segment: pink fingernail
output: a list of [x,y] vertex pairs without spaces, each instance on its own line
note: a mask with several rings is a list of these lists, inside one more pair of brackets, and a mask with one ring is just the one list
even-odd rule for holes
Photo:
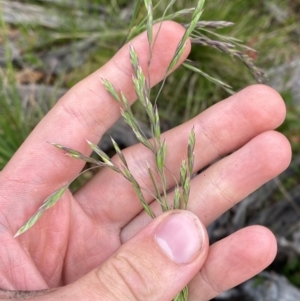
[[155,239],[158,245],[167,256],[173,261],[178,264],[183,264],[191,262],[199,253],[203,244],[204,236],[203,229],[197,217],[191,213],[187,212],[177,212],[170,215],[163,220],[156,230],[155,235]]

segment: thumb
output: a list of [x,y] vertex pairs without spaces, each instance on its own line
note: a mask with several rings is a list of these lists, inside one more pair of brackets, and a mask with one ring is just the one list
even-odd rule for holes
[[105,262],[100,266],[79,280],[49,295],[58,294],[55,300],[64,300],[72,296],[76,296],[75,300],[85,300],[89,301],[96,300],[131,300],[129,301],[140,300],[145,301],[149,300],[170,301],[184,288],[199,271],[205,261],[208,251],[208,237],[205,228],[196,216],[190,212],[186,211],[177,210],[165,213],[153,221],[135,236],[123,245]]

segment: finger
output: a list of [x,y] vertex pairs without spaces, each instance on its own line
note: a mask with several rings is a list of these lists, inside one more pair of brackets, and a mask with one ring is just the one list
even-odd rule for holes
[[[248,88],[225,100],[215,105],[188,122],[165,133],[163,137],[167,143],[167,152],[166,167],[171,172],[166,173],[168,189],[175,184],[174,177],[178,178],[181,160],[186,157],[187,142],[191,130],[194,126],[196,136],[195,159],[195,171],[199,170],[216,159],[234,151],[262,132],[273,129],[280,125],[284,119],[285,113],[285,107],[282,99],[277,92],[265,86],[257,85]],[[100,220],[103,215],[122,228],[141,210],[140,204],[130,183],[110,170],[103,170],[75,195],[77,199],[87,212],[96,219]],[[155,170],[155,163],[153,159],[153,154],[140,145],[136,145],[124,151],[131,171],[142,187],[154,193],[153,188],[148,172],[147,163]],[[145,197],[149,203],[153,199],[152,195],[145,193]]]
[[[30,205],[34,209],[52,192],[75,177],[83,165],[82,162],[63,156],[61,152],[49,145],[45,141],[60,143],[87,154],[91,152],[84,139],[97,143],[103,133],[116,121],[120,114],[119,105],[110,96],[101,82],[101,77],[105,77],[119,90],[123,91],[131,103],[136,99],[132,83],[132,69],[129,54],[128,44],[126,45],[104,66],[71,89],[46,116],[35,129],[5,168],[1,174],[2,190],[13,203],[17,202],[22,215],[23,213],[23,204]],[[167,67],[171,60],[178,44],[184,33],[184,28],[173,22],[164,22],[157,38],[153,53],[149,72],[151,77],[151,84],[155,84],[164,78]],[[140,63],[146,75],[148,73],[148,59],[149,49],[146,32],[131,41],[138,54]],[[188,43],[183,55],[180,60],[179,65],[186,57],[191,47]],[[154,34],[158,33],[159,23],[154,28]],[[23,221],[24,217],[19,214],[18,220]],[[13,183],[18,183],[18,190],[15,189]],[[18,204],[21,196],[22,204]],[[18,195],[21,190],[22,195]]]
[[42,297],[38,300],[68,300],[75,295],[77,300],[128,300],[132,301],[137,300],[154,300],[167,301],[172,300],[197,273],[205,261],[208,249],[208,239],[206,231],[196,216],[186,211],[167,212],[156,219],[132,239],[125,244],[102,265],[74,283],[69,285],[64,288],[46,296]]
[[[290,144],[284,136],[277,132],[271,131],[265,132],[254,138],[244,146],[230,155],[220,160],[205,170],[192,180],[188,209],[197,215],[203,223],[207,226],[213,221],[262,185],[276,176],[288,167],[291,157],[291,151]],[[122,229],[122,239],[127,240],[149,221],[147,214],[143,212],[129,224]],[[155,202],[150,206],[154,212],[159,213],[160,209],[158,204]],[[171,192],[168,199],[173,200],[173,195]]]
[[261,186],[272,179],[277,176],[289,166],[291,159],[291,149],[290,144],[286,137],[277,132],[269,131],[262,134],[256,137],[243,147],[234,153],[218,162],[203,172],[197,177],[192,185],[192,189],[190,197],[191,201],[189,204],[188,209],[192,211],[199,216],[205,225],[209,225],[213,221]]
[[256,275],[268,266],[274,259],[276,255],[277,245],[274,235],[266,228],[259,226],[252,226],[241,230],[214,244],[210,247],[209,254],[206,261],[199,274],[197,274],[189,285],[190,301],[205,301],[210,300],[221,293],[230,289],[240,284]]

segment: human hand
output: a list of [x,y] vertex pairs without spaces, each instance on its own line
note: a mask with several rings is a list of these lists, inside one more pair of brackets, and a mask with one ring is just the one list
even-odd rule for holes
[[[285,137],[273,130],[282,123],[285,116],[285,106],[279,95],[268,87],[257,85],[248,88],[215,105],[188,122],[164,134],[168,147],[166,166],[171,172],[168,179],[169,188],[175,185],[173,175],[177,175],[181,161],[185,154],[190,130],[194,127],[196,136],[195,159],[195,172],[220,159],[192,180],[188,210],[195,214],[180,211],[176,214],[167,212],[152,221],[143,211],[130,183],[111,170],[103,169],[74,195],[69,192],[27,232],[15,239],[13,237],[17,230],[37,209],[51,193],[74,178],[83,167],[83,163],[63,155],[60,151],[44,142],[49,141],[65,145],[88,155],[90,150],[84,139],[97,143],[106,130],[117,120],[120,114],[119,106],[105,90],[101,82],[101,77],[108,79],[117,89],[121,89],[132,103],[136,99],[131,79],[131,65],[126,45],[107,64],[71,89],[56,105],[39,124],[0,174],[0,255],[1,261],[0,288],[14,290],[35,290],[65,286],[35,300],[155,300],[170,300],[189,282],[189,300],[208,300],[255,275],[271,263],[276,253],[276,241],[271,232],[261,226],[252,226],[239,231],[209,247],[204,227],[260,186],[284,170],[290,162],[290,147]],[[185,29],[173,22],[165,22],[158,36],[154,50],[150,69],[151,83],[156,85],[162,78]],[[131,170],[143,187],[152,189],[145,162],[154,165],[152,155],[142,145],[135,145],[124,151]],[[184,244],[179,241],[176,246],[191,247],[186,256],[171,260],[159,246],[159,241],[173,237],[177,223],[182,224]],[[145,74],[147,74],[148,46],[146,33],[132,40]],[[163,231],[165,223],[175,217],[176,221],[174,228]],[[159,206],[150,196],[146,197],[154,211],[159,213]],[[180,62],[188,55],[190,45],[187,46]],[[195,217],[200,219],[204,226]]]

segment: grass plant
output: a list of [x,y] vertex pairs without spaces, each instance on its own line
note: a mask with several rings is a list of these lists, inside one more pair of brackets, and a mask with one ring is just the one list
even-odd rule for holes
[[[157,172],[160,180],[163,192],[162,194],[158,193],[155,197],[161,205],[163,211],[178,208],[186,208],[189,194],[190,179],[192,174],[193,160],[193,150],[195,143],[195,135],[192,129],[188,144],[188,150],[187,159],[182,161],[180,169],[180,182],[175,189],[175,197],[173,205],[168,204],[166,196],[166,189],[165,162],[167,151],[167,147],[166,142],[162,139],[161,134],[160,120],[157,105],[157,100],[165,84],[167,76],[177,63],[183,52],[188,38],[191,38],[192,42],[215,48],[230,55],[239,57],[258,80],[263,76],[263,72],[258,69],[253,63],[250,57],[235,49],[237,45],[249,50],[249,47],[241,45],[239,40],[218,34],[214,34],[220,40],[212,40],[205,36],[206,32],[213,33],[208,29],[215,29],[227,27],[232,25],[232,23],[223,21],[199,21],[203,11],[205,0],[200,0],[196,2],[196,6],[168,14],[169,11],[176,2],[175,0],[170,1],[164,10],[161,18],[154,19],[154,11],[163,3],[159,0],[155,5],[151,0],[135,1],[134,11],[127,35],[124,41],[125,43],[142,30],[146,29],[149,46],[149,55],[148,64],[151,65],[152,50],[156,37],[153,37],[153,24],[165,20],[171,20],[183,15],[191,15],[189,24],[185,24],[186,30],[178,45],[171,61],[166,70],[164,78],[154,101],[150,101],[150,76],[148,84],[139,64],[138,56],[133,46],[129,43],[129,52],[133,73],[132,80],[135,91],[141,105],[148,118],[152,134],[152,140],[148,140],[142,131],[125,95],[122,91],[117,91],[110,82],[103,78],[102,82],[106,89],[111,95],[121,106],[121,114],[140,142],[152,152],[155,159]],[[100,156],[101,162],[91,158],[84,156],[80,153],[65,146],[59,145],[54,143],[55,146],[63,150],[69,155],[75,158],[83,160],[89,163],[93,163],[99,166],[104,166],[114,170],[131,182],[144,208],[154,218],[154,214],[144,200],[142,189],[136,180],[130,172],[127,162],[120,148],[112,138],[113,146],[123,165],[120,167],[114,164],[111,160],[98,146],[88,142],[92,150]],[[203,75],[212,81],[228,89],[229,86],[205,73],[196,67],[191,65],[189,60],[184,65],[191,70]],[[158,192],[158,185],[154,176],[154,172],[149,168],[149,175],[153,183],[154,188]],[[53,204],[53,198],[58,202],[57,194],[60,195],[60,189],[44,202]],[[29,228],[27,223],[16,233],[19,235]],[[146,12],[146,16],[139,20],[140,10]],[[44,211],[44,208],[51,208],[43,205],[40,210]],[[143,2],[145,10],[140,6]],[[30,225],[33,226],[32,219]]]
[[[217,100],[254,81],[265,82],[263,72],[257,68],[254,62],[268,66],[276,60],[277,64],[283,61],[294,52],[293,46],[289,51],[280,45],[286,44],[296,29],[293,16],[279,23],[257,8],[262,3],[257,0],[250,3],[240,0],[225,3],[221,0],[206,1],[204,10],[204,0],[195,1],[171,0],[165,6],[165,1],[136,0],[132,8],[132,16],[130,20],[122,19],[101,23],[96,31],[91,23],[84,24],[80,18],[74,20],[70,23],[59,23],[57,30],[49,29],[45,35],[46,23],[31,26],[38,32],[38,44],[28,45],[29,53],[53,45],[59,45],[71,40],[77,40],[89,37],[97,39],[98,45],[105,49],[105,56],[100,57],[98,52],[91,58],[92,62],[104,63],[118,47],[128,42],[142,31],[146,30],[150,49],[148,63],[151,64],[152,50],[156,38],[153,34],[153,24],[166,20],[175,20],[186,26],[186,32],[179,44],[167,69],[162,84],[150,91],[150,77],[147,83],[134,48],[131,44],[128,50],[132,66],[132,83],[139,100],[137,109],[131,108],[124,93],[115,89],[104,77],[102,82],[106,89],[120,105],[122,116],[142,144],[153,153],[156,164],[155,170],[148,167],[149,175],[156,193],[153,197],[160,204],[162,212],[174,209],[186,209],[189,196],[191,178],[193,169],[195,137],[193,129],[187,142],[187,156],[178,167],[179,181],[174,189],[174,198],[171,203],[167,199],[166,167],[165,163],[168,147],[161,134],[161,119],[164,119],[164,112],[170,111],[169,103],[173,103],[174,120],[173,125],[188,119]],[[13,65],[9,62],[6,72],[2,76],[1,86],[8,85],[13,88],[13,96],[9,95],[1,96],[1,115],[11,118],[0,118],[0,135],[6,138],[0,140],[0,168],[2,168],[26,137],[33,127],[24,114],[22,103],[17,93]],[[110,168],[128,180],[132,185],[144,210],[153,218],[156,216],[145,200],[144,194],[148,192],[143,189],[132,174],[122,150],[112,138],[113,147],[122,164],[117,165],[95,144],[87,142],[93,151],[99,156],[99,160],[85,156],[79,152],[59,144],[51,143],[73,158],[83,160],[96,168],[101,167]],[[34,215],[17,232],[16,237],[31,228],[45,212],[55,204],[69,187],[67,185],[59,188],[48,197]],[[183,51],[188,37],[197,48],[179,71],[166,80],[169,72],[176,64]],[[94,1],[90,3],[96,7],[100,4],[104,11],[118,15],[127,1]],[[152,139],[148,140],[140,128],[135,113],[148,119],[152,134]],[[181,301],[188,299],[188,292],[186,287],[174,300]],[[69,86],[81,79],[70,72],[69,81],[64,83]],[[79,1],[74,1],[74,6],[84,11],[90,10]],[[177,103],[173,99],[174,95],[181,95],[186,98],[186,102]],[[96,67],[89,67],[75,74],[87,75]],[[238,60],[249,69],[252,75],[238,64],[232,64],[232,60]],[[246,13],[242,21],[237,6],[243,7]],[[262,28],[267,28],[272,25],[273,31],[264,36]],[[180,120],[175,113],[185,111],[184,120]],[[57,1],[57,9],[65,6],[68,2]],[[49,5],[47,0],[31,1],[37,4],[42,3]],[[2,17],[1,28],[7,33],[5,22]],[[262,55],[258,54],[252,47],[262,49]],[[207,80],[199,83],[198,78],[199,75]],[[245,45],[234,35],[245,39]],[[286,6],[279,1],[273,0],[275,4]],[[5,46],[9,44],[4,33]],[[222,80],[225,74],[228,80]],[[205,103],[203,99],[212,99]],[[158,113],[158,102],[161,108]],[[10,53],[6,47],[8,58]],[[280,51],[272,51],[273,47]],[[238,24],[233,27],[233,21]],[[197,95],[197,100],[191,95]],[[255,18],[255,25],[251,24]],[[23,30],[28,31],[24,25]],[[153,93],[155,98],[151,100]],[[158,187],[162,187],[161,193]]]
[[[211,47],[215,47],[221,51],[241,59],[258,79],[262,76],[262,72],[257,69],[250,58],[245,54],[234,49],[238,44],[236,40],[218,35],[219,41],[208,39],[204,34],[210,28],[220,28],[232,25],[227,22],[203,22],[199,21],[203,11],[205,0],[199,0],[194,7],[167,16],[168,9],[177,1],[173,0],[168,5],[159,21],[166,19],[172,19],[182,14],[191,14],[191,21],[186,26],[186,30],[178,45],[171,61],[166,69],[165,76],[155,100],[151,103],[150,94],[150,76],[148,83],[141,67],[137,54],[133,46],[129,43],[129,51],[132,68],[132,82],[138,99],[148,118],[153,138],[149,141],[140,128],[137,120],[123,91],[117,91],[107,79],[103,78],[102,82],[105,88],[120,105],[121,114],[140,142],[153,153],[156,165],[154,170],[148,166],[149,175],[156,193],[153,197],[160,204],[162,212],[174,209],[187,209],[190,190],[190,183],[193,172],[195,138],[195,134],[192,128],[187,145],[187,155],[178,168],[180,181],[174,188],[174,198],[171,204],[167,197],[167,191],[166,168],[165,164],[167,153],[167,145],[161,134],[161,129],[157,101],[165,83],[168,74],[178,62],[185,48],[188,39],[192,38],[192,42]],[[119,146],[112,138],[112,143],[121,163],[119,167],[96,145],[91,142],[87,141],[92,150],[100,157],[101,162],[85,156],[77,151],[61,145],[53,144],[70,156],[98,166],[109,168],[118,173],[130,182],[143,208],[151,218],[155,218],[155,214],[147,203],[144,196],[145,192],[131,172],[125,157]],[[134,31],[146,28],[149,46],[148,66],[151,64],[152,52],[156,37],[153,36],[153,29],[154,19],[153,12],[155,8],[151,0],[144,0],[147,17],[141,21],[136,30],[132,25],[125,40],[131,39]],[[22,234],[33,226],[47,209],[52,207],[61,197],[69,185],[60,188],[47,198],[38,210],[19,230],[15,236]],[[186,67],[214,81],[224,87],[229,88],[229,86],[207,75],[196,67],[192,66],[187,62]],[[175,298],[176,301],[188,301],[188,290],[186,286]],[[142,1],[136,1],[134,11],[133,18],[136,18]],[[162,187],[161,193],[158,187]]]

